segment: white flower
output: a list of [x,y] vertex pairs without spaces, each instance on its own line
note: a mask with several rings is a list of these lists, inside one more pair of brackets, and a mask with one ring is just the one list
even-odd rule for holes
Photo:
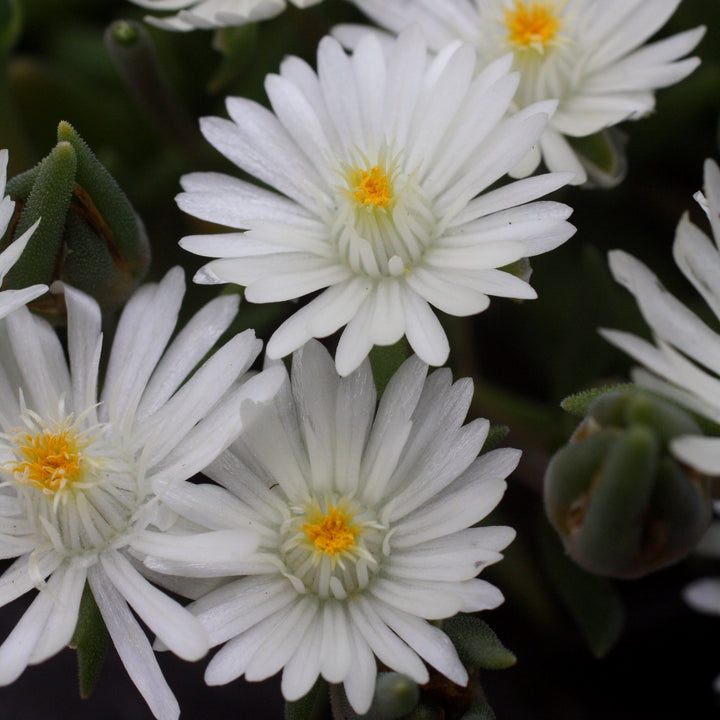
[[537,140],[555,103],[541,103],[502,121],[519,79],[509,72],[510,55],[476,74],[473,47],[456,42],[430,60],[419,28],[400,35],[386,56],[376,37],[368,34],[349,58],[336,40],[326,36],[319,45],[317,75],[299,57],[286,58],[278,75],[267,76],[266,87],[275,115],[251,100],[230,97],[226,105],[232,120],[204,118],[201,127],[207,139],[240,167],[282,194],[216,172],[185,175],[178,205],[192,215],[247,232],[185,237],[180,245],[194,253],[221,258],[203,267],[194,279],[202,283],[234,282],[244,286],[250,302],[270,302],[295,298],[328,288],[279,327],[268,343],[267,354],[274,359],[289,354],[312,337],[325,337],[347,324],[337,347],[336,364],[341,376],[355,370],[374,344],[391,345],[404,335],[421,360],[440,366],[449,356],[448,340],[430,304],[451,315],[466,316],[487,309],[490,295],[532,299],[536,293],[522,279],[496,268],[557,247],[575,231],[566,221],[571,209],[556,202],[529,202],[567,183],[569,175],[550,175],[508,185],[479,195],[514,166]]
[[[534,102],[554,98],[560,102],[539,143],[514,171],[519,176],[532,173],[542,159],[550,170],[575,172],[574,184],[586,182],[587,169],[567,139],[591,135],[625,120],[643,117],[653,110],[655,104],[653,90],[677,82],[692,72],[699,63],[697,58],[680,59],[694,48],[702,36],[705,28],[697,28],[642,47],[643,43],[661,28],[682,0],[392,0],[352,0],[355,4],[382,27],[397,33],[412,23],[421,24],[431,48],[438,51],[455,37],[473,43],[482,61],[489,62],[511,51],[514,57],[514,67],[522,76],[514,102],[515,108],[522,108]],[[367,28],[341,26],[332,32],[349,46],[354,46]]]
[[[332,683],[343,683],[350,703],[359,714],[368,711],[377,677],[375,656],[385,665],[425,684],[429,678],[423,659],[458,684],[465,685],[468,676],[447,636],[429,621],[496,607],[504,600],[498,589],[475,576],[487,565],[497,561],[516,533],[509,527],[473,527],[496,506],[521,453],[515,449],[496,449],[477,458],[487,434],[489,422],[480,419],[462,426],[474,390],[470,378],[452,384],[450,370],[440,369],[426,379],[427,366],[414,356],[391,379],[376,410],[376,392],[368,360],[347,378],[339,378],[328,353],[314,340],[293,355],[292,379],[232,446],[204,471],[226,489],[183,483],[169,489],[165,499],[173,509],[190,520],[214,530],[245,528],[250,521],[261,537],[258,552],[233,573],[239,576],[188,606],[208,629],[212,645],[226,643],[211,660],[205,676],[209,684],[223,684],[243,675],[249,680],[262,680],[283,669],[282,692],[289,701],[306,695],[319,674]],[[149,559],[145,562],[154,570],[173,573],[183,570],[174,563]],[[196,566],[196,575],[213,575],[215,569]]]
[[[606,338],[629,354],[647,369],[634,369],[633,378],[638,384],[667,397],[682,406],[716,423],[720,423],[720,335],[668,292],[653,273],[630,255],[616,249],[609,254],[611,269],[616,279],[634,294],[641,311],[654,335],[654,344],[625,332],[608,330],[601,331]],[[715,162],[705,162],[705,197],[699,198],[708,215],[714,236],[714,243],[684,215],[678,226],[673,249],[676,263],[716,316],[720,318],[720,173]],[[671,447],[675,455],[696,469],[711,475],[720,475],[720,437],[686,436],[674,440]]]
[[[27,288],[16,290],[0,290],[0,318],[39,296],[47,291],[47,286],[39,284]],[[8,150],[4,149],[0,152],[0,240],[7,230],[13,215],[15,204],[9,196],[4,195],[7,176]],[[24,250],[32,234],[40,221],[38,220],[35,224],[7,247],[0,255],[0,288],[2,285],[5,277],[8,272],[17,261]]]
[[[169,17],[146,16],[145,20],[149,23],[163,29],[178,31],[190,31],[196,29],[209,29],[227,26],[236,26],[268,19],[279,15],[286,7],[286,0],[130,0],[137,5],[155,11],[179,11],[176,15]],[[290,0],[296,7],[303,8],[317,4],[320,0]]]
[[[187,563],[206,555],[209,535],[173,537],[169,543],[162,532],[176,516],[164,507],[154,488],[192,476],[224,449],[242,426],[241,405],[267,399],[278,389],[283,374],[264,372],[240,384],[241,377],[261,349],[251,330],[229,341],[201,366],[196,367],[236,315],[237,300],[230,297],[217,298],[197,314],[168,347],[184,292],[183,272],[177,267],[158,285],[145,285],[131,297],[118,323],[101,394],[97,390],[102,339],[97,302],[69,287],[64,290],[68,313],[68,367],[60,342],[50,325],[21,307],[0,322],[0,558],[17,558],[0,578],[0,606],[35,588],[40,592],[0,648],[0,686],[14,681],[26,667],[52,656],[70,641],[77,621],[80,598],[87,580],[116,648],[128,672],[157,718],[176,719],[180,709],[160,671],[148,640],[127,605],[180,657],[195,660],[208,650],[208,636],[195,617],[144,579],[133,556],[181,557]],[[246,531],[226,534],[225,555],[241,556],[257,543]]]

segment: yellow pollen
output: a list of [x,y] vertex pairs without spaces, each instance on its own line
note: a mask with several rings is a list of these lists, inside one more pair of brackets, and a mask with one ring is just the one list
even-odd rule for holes
[[385,207],[392,201],[392,191],[390,181],[385,173],[376,165],[368,171],[360,169],[354,173],[353,182],[354,186],[353,190],[353,194],[358,201],[366,206]]
[[27,433],[20,434],[16,439],[16,451],[23,460],[12,465],[11,470],[19,482],[37,487],[47,494],[53,494],[65,488],[79,478],[83,469],[83,457],[75,432],[65,427],[57,427],[54,432],[49,427],[34,435]]
[[508,38],[511,43],[522,49],[530,48],[541,51],[555,39],[561,27],[561,20],[556,13],[552,2],[522,2],[518,0],[513,7],[505,10],[504,23],[508,30]]
[[301,527],[315,547],[329,556],[335,555],[355,545],[355,538],[358,533],[358,528],[350,527],[344,513],[334,506],[319,522],[312,524],[305,524]]

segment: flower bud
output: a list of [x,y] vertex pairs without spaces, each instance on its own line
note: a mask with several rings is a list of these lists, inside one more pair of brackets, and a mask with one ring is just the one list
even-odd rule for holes
[[682,464],[669,453],[669,441],[676,436],[701,434],[700,428],[686,412],[667,402],[636,390],[608,392],[594,401],[569,442],[552,457],[545,475],[545,508],[551,522],[561,537],[567,552],[580,566],[593,573],[620,578],[639,577],[677,562],[693,549],[704,533],[712,514],[709,478]]
[[[5,287],[17,289],[40,283],[49,285],[58,280],[78,288],[96,299],[103,310],[110,310],[123,304],[145,273],[151,258],[145,228],[124,193],[73,128],[66,121],[58,125],[58,143],[44,159],[32,169],[13,178],[7,184],[7,192],[15,201],[15,211],[4,246],[16,239],[41,216],[42,222],[30,240],[23,254],[5,278]],[[49,293],[30,303],[30,307],[55,322],[65,322],[64,295]]]

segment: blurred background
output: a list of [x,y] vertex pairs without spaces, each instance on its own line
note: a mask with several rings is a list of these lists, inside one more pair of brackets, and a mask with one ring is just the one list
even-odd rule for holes
[[[684,0],[662,36],[704,24],[708,30],[696,52],[703,63],[687,80],[657,93],[657,111],[649,118],[620,127],[626,141],[627,177],[611,190],[571,188],[560,191],[556,198],[572,206],[577,233],[564,247],[533,260],[532,282],[540,298],[526,303],[494,298],[489,310],[473,319],[442,318],[451,339],[450,363],[456,376],[472,375],[477,385],[473,414],[512,428],[503,444],[522,448],[525,455],[493,520],[518,528],[518,536],[502,562],[484,575],[504,591],[507,603],[484,618],[519,660],[513,669],[483,673],[479,681],[500,720],[557,720],[711,718],[720,716],[711,681],[720,671],[720,617],[699,616],[684,605],[680,590],[692,579],[720,572],[720,562],[693,556],[668,569],[634,581],[604,581],[585,574],[569,562],[543,515],[542,478],[549,457],[568,437],[578,421],[558,408],[563,397],[599,383],[627,380],[630,361],[596,334],[600,325],[648,335],[632,298],[610,278],[606,260],[607,250],[622,247],[646,263],[674,293],[707,318],[691,288],[673,264],[671,250],[675,226],[685,211],[704,229],[707,223],[691,196],[701,187],[704,158],[718,158],[718,119],[720,115],[720,4],[705,0]],[[9,177],[33,166],[55,145],[58,121],[69,120],[120,184],[145,223],[153,251],[148,279],[160,278],[173,264],[182,264],[189,280],[204,260],[179,250],[177,240],[213,228],[178,211],[174,201],[183,172],[214,170],[239,173],[199,135],[197,117],[224,114],[224,97],[236,94],[266,102],[262,82],[286,54],[301,55],[313,64],[317,42],[337,22],[361,20],[363,16],[342,0],[329,0],[305,11],[292,7],[273,21],[222,32],[169,33],[146,26],[160,84],[142,100],[152,74],[144,64],[138,74],[118,41],[106,37],[108,26],[121,19],[142,20],[143,10],[124,0],[21,0],[24,18],[14,38],[0,11],[0,146],[10,149]],[[85,702],[78,697],[74,654],[68,650],[27,672],[12,686],[0,689],[0,720],[141,720],[152,717],[111,649],[94,695]],[[189,665],[165,653],[160,661],[181,705],[183,720],[281,720],[284,707],[276,681],[206,688],[201,678],[205,662]],[[252,326],[264,341],[293,308],[282,304],[256,306],[244,303],[236,330]],[[183,313],[189,315],[218,292],[218,287],[190,286]],[[6,636],[28,603],[25,598],[0,610],[0,638]]]

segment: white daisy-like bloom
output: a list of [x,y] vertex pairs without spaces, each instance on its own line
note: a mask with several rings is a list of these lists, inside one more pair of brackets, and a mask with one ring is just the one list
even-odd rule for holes
[[138,557],[152,556],[181,558],[184,563],[207,557],[208,546],[224,545],[215,557],[220,563],[242,557],[256,546],[255,536],[242,529],[219,533],[164,535],[176,516],[162,504],[158,489],[199,472],[228,445],[257,404],[267,401],[279,389],[283,375],[273,368],[249,379],[243,376],[261,348],[251,330],[234,337],[199,366],[236,314],[237,300],[231,297],[218,298],[199,311],[168,347],[184,292],[183,272],[177,267],[158,284],[142,286],[129,300],[117,327],[101,393],[97,389],[102,342],[100,309],[95,301],[75,289],[64,287],[68,316],[68,362],[53,327],[21,307],[0,321],[0,558],[16,560],[0,577],[0,606],[36,589],[40,591],[0,648],[0,686],[13,682],[29,664],[40,663],[67,645],[75,629],[81,596],[87,581],[123,664],[157,719],[174,720],[180,715],[178,705],[162,675],[147,637],[129,608],[176,654],[191,661],[205,655],[210,643],[206,632],[192,614],[145,579]]
[[[222,532],[251,523],[261,537],[258,550],[233,579],[188,606],[208,630],[212,645],[225,643],[208,664],[206,682],[223,685],[242,675],[248,680],[261,680],[283,670],[281,688],[290,702],[306,694],[320,674],[331,683],[342,683],[355,712],[366,713],[373,697],[377,660],[423,684],[429,680],[424,660],[460,686],[469,679],[449,638],[432,621],[496,607],[504,600],[498,588],[476,577],[482,568],[497,561],[516,533],[507,526],[474,527],[497,505],[521,453],[515,449],[495,449],[477,458],[488,433],[488,420],[479,419],[462,426],[474,389],[468,377],[453,384],[449,369],[439,369],[427,378],[427,366],[415,356],[405,362],[389,383],[376,410],[376,392],[368,360],[347,378],[338,377],[329,353],[314,340],[293,355],[292,376],[275,399],[232,446],[203,472],[223,487],[185,483],[171,487],[164,498],[175,511],[195,523]],[[174,573],[183,570],[176,563],[151,558],[145,562],[155,571]],[[197,576],[215,574],[215,568],[195,566]]]
[[286,356],[313,337],[325,337],[347,324],[337,347],[336,366],[342,376],[355,370],[374,345],[390,345],[405,335],[419,358],[431,365],[442,365],[450,353],[446,334],[430,306],[460,317],[486,310],[490,295],[532,299],[537,295],[527,282],[498,268],[554,248],[572,236],[574,229],[566,220],[572,210],[557,202],[530,202],[568,183],[569,174],[552,174],[508,184],[482,194],[522,158],[542,133],[555,102],[539,103],[503,120],[517,86],[518,74],[510,73],[511,55],[477,73],[474,48],[456,41],[431,59],[419,27],[402,34],[385,53],[377,38],[367,33],[350,58],[335,39],[326,36],[319,45],[317,75],[301,58],[288,57],[277,74],[266,77],[266,88],[274,113],[247,99],[234,97],[226,101],[231,120],[212,117],[200,121],[204,136],[234,163],[278,192],[218,173],[195,173],[182,177],[183,192],[176,198],[180,208],[196,217],[238,229],[230,233],[184,237],[180,245],[191,252],[217,258],[197,272],[196,283],[234,282],[246,287],[246,299],[256,303],[288,300],[326,289],[281,325],[270,339],[266,351],[271,358]]
[[[285,10],[286,6],[285,0],[130,0],[135,4],[154,11],[178,11],[175,15],[167,17],[148,16],[144,18],[146,22],[162,29],[185,32],[197,29],[210,29],[228,26],[237,26],[273,18]],[[305,8],[319,3],[322,0],[291,0],[292,4],[300,8]]]
[[[38,297],[47,291],[48,287],[42,284],[38,284],[27,288],[12,290],[0,290],[0,319],[17,308]],[[13,215],[15,204],[13,200],[5,194],[7,175],[8,151],[2,148],[0,155],[0,240],[5,235]],[[7,247],[0,255],[0,289],[6,275],[22,254],[32,234],[40,221],[38,220],[35,224]]]
[[[538,143],[513,171],[518,177],[533,173],[542,159],[549,170],[574,172],[574,184],[585,183],[590,168],[572,147],[567,138],[585,137],[626,120],[639,119],[655,109],[654,90],[677,82],[692,72],[700,62],[697,58],[681,59],[696,46],[705,30],[701,27],[647,45],[643,44],[664,25],[682,0],[392,0],[352,0],[356,5],[383,28],[398,33],[413,22],[422,26],[431,48],[438,52],[451,40],[458,38],[473,44],[483,62],[489,62],[509,52],[513,54],[513,67],[520,72],[521,81],[512,105],[516,110],[538,101],[554,98],[560,103]],[[348,46],[355,46],[367,28],[355,26],[340,26],[332,32]]]
[[[633,369],[632,377],[637,384],[663,395],[691,411],[716,423],[720,423],[720,335],[666,290],[654,274],[643,264],[625,252],[614,250],[609,255],[610,267],[616,280],[626,287],[635,297],[639,307],[654,336],[654,344],[624,331],[600,330],[604,337],[630,355],[645,367]],[[675,262],[716,316],[720,319],[720,172],[716,163],[708,159],[704,168],[705,195],[696,196],[707,213],[713,234],[713,241],[685,215],[678,224],[673,249]],[[720,437],[700,436],[686,436],[675,439],[671,444],[672,451],[680,459],[701,472],[711,475],[720,475]]]

